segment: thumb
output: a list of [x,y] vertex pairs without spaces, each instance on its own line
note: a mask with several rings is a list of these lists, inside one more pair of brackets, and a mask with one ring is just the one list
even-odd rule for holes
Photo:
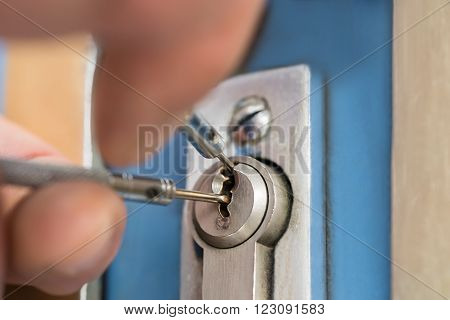
[[[48,293],[57,294],[67,294],[76,291],[85,283],[99,276],[106,268],[113,258],[119,247],[125,223],[126,211],[123,202],[113,190],[101,185],[85,181],[57,183],[36,190],[0,185],[1,204],[0,211],[0,291],[5,283],[34,286]],[[0,137],[9,137],[0,140],[0,156],[54,162],[68,162],[61,155],[45,143],[16,125],[0,117]]]
[[78,181],[58,183],[40,189],[32,193],[20,202],[8,215],[8,262],[7,279],[9,283],[32,285],[48,293],[60,295],[68,294],[77,290],[85,283],[99,276],[106,268],[112,260],[119,248],[125,224],[125,207],[120,198],[111,190],[95,183]]

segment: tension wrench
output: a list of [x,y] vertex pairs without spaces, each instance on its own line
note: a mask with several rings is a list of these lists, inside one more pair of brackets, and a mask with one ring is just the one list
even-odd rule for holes
[[234,164],[224,153],[225,143],[222,137],[218,131],[202,117],[194,112],[189,118],[186,125],[180,127],[180,131],[187,136],[188,140],[199,153],[204,157],[209,159],[216,158],[221,161],[229,173],[233,172]]

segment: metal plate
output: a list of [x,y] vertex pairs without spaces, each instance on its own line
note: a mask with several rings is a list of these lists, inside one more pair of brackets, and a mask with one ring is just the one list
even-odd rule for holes
[[[197,105],[197,111],[201,114],[227,139],[227,126],[232,116],[234,105],[244,97],[254,95],[262,96],[267,100],[273,115],[279,115],[292,106],[297,106],[282,116],[274,118],[268,135],[250,150],[241,148],[233,144],[230,139],[226,140],[228,155],[251,154],[276,163],[284,172],[290,181],[293,193],[298,201],[293,201],[290,221],[284,234],[278,242],[274,250],[273,281],[273,299],[309,299],[311,295],[310,228],[310,138],[309,134],[310,118],[309,102],[310,74],[307,66],[301,65],[292,67],[254,73],[233,78],[222,83]],[[192,236],[188,227],[187,212],[189,206],[185,204],[185,217],[183,223],[182,248],[181,297],[185,299],[201,299],[202,283],[202,258],[196,254]],[[203,171],[214,163],[214,160],[203,159],[190,147],[188,157],[188,174],[187,187],[192,188]],[[214,279],[208,279],[204,281],[214,281]]]

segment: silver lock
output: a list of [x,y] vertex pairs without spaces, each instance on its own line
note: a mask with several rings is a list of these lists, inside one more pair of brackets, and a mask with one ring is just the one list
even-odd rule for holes
[[[229,158],[235,163],[235,171],[232,177],[226,177],[221,163],[216,163],[204,172],[196,184],[196,189],[207,192],[229,192],[232,200],[227,206],[212,203],[200,202],[192,203],[188,216],[192,223],[191,228],[195,241],[203,250],[203,277],[204,284],[209,282],[213,285],[202,289],[202,298],[209,299],[234,299],[270,298],[272,285],[266,274],[271,272],[269,261],[273,259],[271,250],[283,233],[288,223],[291,203],[290,198],[291,190],[288,182],[282,172],[253,158],[241,156]],[[211,277],[210,281],[206,280]]]
[[[196,231],[201,239],[211,246],[219,248],[231,248],[240,244],[247,240],[254,234],[261,224],[266,212],[268,195],[264,180],[256,169],[246,164],[240,163],[235,165],[233,177],[228,178],[223,176],[223,168],[219,165],[215,165],[205,172],[205,176],[199,181],[198,190],[212,192],[214,189],[231,194],[231,202],[227,205],[207,203],[205,202],[194,204],[193,213],[193,220]],[[229,183],[232,188],[228,190],[224,186],[218,187],[225,179],[225,184]]]
[[[270,246],[274,244],[282,233],[287,223],[290,210],[290,204],[289,197],[290,193],[289,186],[283,174],[250,157],[232,157],[231,160],[235,162],[235,171],[230,183],[231,202],[227,205],[202,202],[197,202],[193,204],[192,218],[195,231],[198,236],[197,240],[203,247],[210,246],[223,249],[235,247],[250,239]],[[223,187],[218,186],[223,179],[221,163],[216,163],[203,174],[195,188],[205,192],[223,192]]]

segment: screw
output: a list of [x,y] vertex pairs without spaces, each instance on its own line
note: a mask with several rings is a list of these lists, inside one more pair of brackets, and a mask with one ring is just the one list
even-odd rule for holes
[[239,100],[236,105],[230,122],[229,130],[229,134],[232,140],[237,144],[242,146],[250,144],[255,144],[261,141],[268,133],[272,116],[267,100],[261,96],[252,95]]

